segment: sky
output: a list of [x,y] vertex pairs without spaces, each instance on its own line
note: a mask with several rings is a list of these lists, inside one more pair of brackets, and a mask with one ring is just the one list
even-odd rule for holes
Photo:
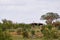
[[34,22],[39,23],[44,23],[46,21],[40,20],[40,19],[42,15],[48,13],[46,12],[51,12],[58,13],[60,16],[60,0],[0,0],[0,21],[3,19],[12,20],[13,22],[24,23],[30,23]]

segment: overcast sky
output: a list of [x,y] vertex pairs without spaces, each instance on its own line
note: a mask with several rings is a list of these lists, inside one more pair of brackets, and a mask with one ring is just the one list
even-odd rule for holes
[[58,13],[59,15],[60,11],[60,0],[0,0],[0,22],[2,19],[6,19],[14,21],[13,22],[26,23],[32,23],[33,21],[36,22],[43,22],[44,24],[44,21],[40,20],[41,15],[46,14],[44,13],[51,12]]

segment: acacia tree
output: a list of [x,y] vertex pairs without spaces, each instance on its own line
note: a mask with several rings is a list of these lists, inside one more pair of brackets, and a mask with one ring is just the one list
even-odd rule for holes
[[[48,25],[45,25],[42,29],[42,31],[41,32],[43,33],[46,40],[49,40],[49,39],[52,40],[52,39],[58,39],[59,37],[57,34],[58,33],[58,30],[55,28],[55,29],[53,29],[53,25],[51,25],[53,21],[53,20],[60,18],[60,16],[57,13],[50,12],[46,13],[46,14],[41,16],[41,19],[46,20],[46,22]],[[53,30],[52,29],[53,29]]]
[[48,24],[52,24],[52,21],[56,19],[60,18],[60,17],[57,13],[50,12],[46,13],[46,14],[41,16],[42,21],[43,20],[46,20],[47,25]]

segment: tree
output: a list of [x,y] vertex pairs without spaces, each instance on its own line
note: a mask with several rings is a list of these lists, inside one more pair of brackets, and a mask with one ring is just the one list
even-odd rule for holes
[[60,17],[57,13],[50,12],[46,13],[46,14],[41,16],[42,21],[43,20],[46,20],[47,25],[48,24],[52,24],[52,21],[56,19],[60,18]]
[[3,28],[5,29],[9,29],[12,28],[13,24],[12,21],[4,19],[2,20],[3,24]]

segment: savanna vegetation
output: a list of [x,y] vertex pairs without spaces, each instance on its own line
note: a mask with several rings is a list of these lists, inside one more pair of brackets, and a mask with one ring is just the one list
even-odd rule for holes
[[49,12],[44,15],[42,15],[40,19],[42,20],[46,20],[46,24],[40,25],[36,24],[38,25],[32,24],[34,25],[22,23],[13,23],[11,20],[3,19],[1,23],[0,21],[0,40],[60,40],[60,22],[58,21],[52,22],[55,20],[59,18],[60,18],[60,14],[59,16],[57,13]]

